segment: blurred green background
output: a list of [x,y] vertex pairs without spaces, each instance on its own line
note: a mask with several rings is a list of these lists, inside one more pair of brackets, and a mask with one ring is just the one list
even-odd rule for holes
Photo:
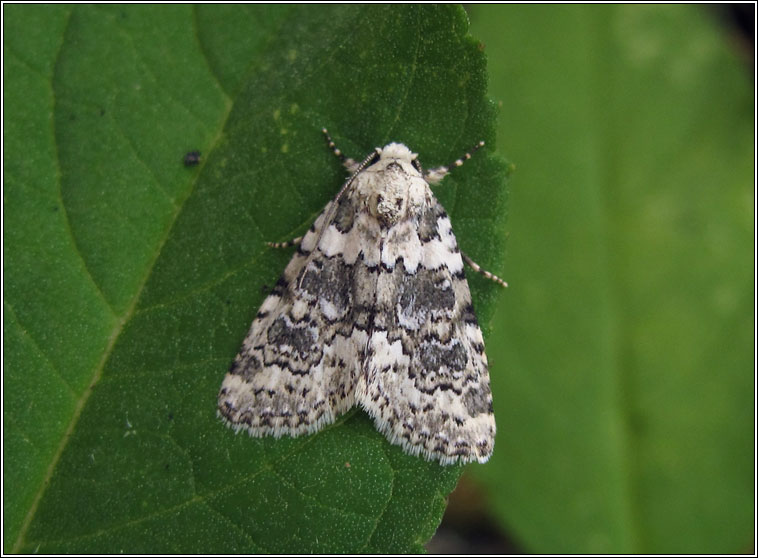
[[[501,105],[497,150],[516,166],[509,182],[509,232],[505,277],[511,285],[500,303],[487,349],[492,363],[498,435],[494,458],[484,467],[470,468],[453,499],[432,551],[450,550],[457,537],[445,529],[454,524],[479,550],[555,553],[727,553],[751,551],[754,520],[754,95],[750,73],[752,44],[743,44],[712,7],[679,5],[551,6],[471,6],[471,34],[483,43],[488,59],[489,95]],[[480,498],[492,512],[474,513]]]

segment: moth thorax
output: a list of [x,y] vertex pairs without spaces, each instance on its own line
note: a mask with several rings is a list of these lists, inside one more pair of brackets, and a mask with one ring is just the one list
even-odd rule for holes
[[385,171],[386,179],[382,181],[382,188],[378,188],[369,198],[369,209],[372,215],[377,218],[384,227],[389,227],[397,223],[406,213],[408,203],[409,189],[409,182],[404,174],[398,173],[393,173],[391,168]]

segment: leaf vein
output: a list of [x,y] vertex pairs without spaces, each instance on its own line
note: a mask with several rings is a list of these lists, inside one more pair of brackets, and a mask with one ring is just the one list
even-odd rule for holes
[[46,361],[50,368],[66,387],[68,391],[74,399],[79,395],[64,376],[48,355],[42,349],[40,345],[27,329],[27,328],[23,326],[17,314],[12,306],[7,300],[3,300],[3,304],[7,311],[11,314],[14,321],[15,321],[23,335],[37,350],[38,354]]

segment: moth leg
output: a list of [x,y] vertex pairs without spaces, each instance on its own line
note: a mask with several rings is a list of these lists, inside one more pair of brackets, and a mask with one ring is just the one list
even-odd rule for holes
[[325,136],[329,147],[333,152],[340,160],[345,167],[350,170],[354,170],[356,163],[354,159],[346,157],[342,151],[337,147],[334,141],[333,141],[326,128],[322,128],[322,132]]
[[485,141],[479,141],[470,152],[465,153],[463,157],[458,159],[452,164],[448,166],[442,166],[427,170],[425,176],[425,180],[430,184],[437,184],[447,175],[452,167],[459,167],[463,165],[465,161],[469,160],[476,151],[485,145]]
[[461,251],[462,259],[476,272],[482,274],[484,277],[497,283],[504,287],[508,287],[508,283],[503,280],[497,276],[488,271],[483,269],[476,263],[467,255]]
[[303,236],[300,236],[289,241],[283,242],[266,242],[266,245],[273,248],[286,248],[295,245],[299,245],[302,240],[303,240]]

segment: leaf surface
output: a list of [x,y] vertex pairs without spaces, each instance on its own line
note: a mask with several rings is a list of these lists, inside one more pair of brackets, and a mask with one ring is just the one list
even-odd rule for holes
[[[467,21],[461,9],[453,6],[73,6],[46,7],[15,5],[5,7],[5,232],[4,365],[5,551],[54,553],[417,552],[434,531],[462,468],[440,466],[406,454],[386,441],[363,412],[353,411],[315,435],[296,439],[252,439],[225,428],[215,415],[216,396],[222,379],[266,293],[283,270],[291,254],[266,248],[263,241],[287,240],[303,232],[344,181],[344,171],[326,147],[320,131],[326,125],[347,154],[358,158],[392,140],[408,144],[428,167],[452,162],[479,140],[494,141],[494,109],[485,97],[486,76],[482,49],[466,35]],[[461,247],[496,272],[502,251],[505,164],[484,151],[438,187],[438,196],[452,217]],[[475,276],[471,290],[486,330],[498,288]],[[194,149],[203,153],[200,166],[184,167],[183,156]]]

